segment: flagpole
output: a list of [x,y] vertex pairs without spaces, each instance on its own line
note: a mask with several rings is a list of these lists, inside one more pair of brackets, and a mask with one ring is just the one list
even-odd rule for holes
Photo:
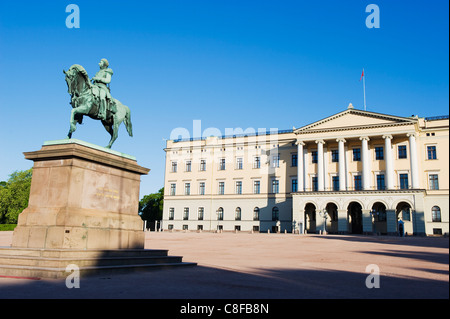
[[364,68],[363,71],[363,84],[364,100],[364,109],[366,112],[366,99],[365,84],[365,77]]

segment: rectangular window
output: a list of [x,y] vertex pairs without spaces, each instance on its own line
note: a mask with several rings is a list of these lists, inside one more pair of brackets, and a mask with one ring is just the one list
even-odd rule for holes
[[173,208],[169,208],[169,220],[174,220],[174,215],[175,209]]
[[201,159],[200,164],[200,171],[206,171],[206,161],[205,159]]
[[241,170],[243,169],[243,158],[236,158],[236,169]]
[[333,162],[339,162],[339,154],[338,150],[331,150],[332,163]]
[[198,210],[198,220],[203,220],[204,218],[204,207],[199,207]]
[[219,161],[219,170],[225,170],[225,165],[226,163],[225,158],[221,158]]
[[272,167],[277,167],[275,168],[279,167],[280,157],[279,153],[278,155],[276,155],[272,157],[273,159]]
[[205,182],[200,182],[199,185],[199,195],[205,195]]
[[189,218],[189,208],[187,207],[185,207],[183,213],[183,220],[188,220]]
[[427,156],[428,160],[433,160],[437,159],[436,152],[436,146],[427,146]]
[[399,177],[400,185],[400,189],[407,189],[409,188],[408,175],[409,174],[400,174]]
[[378,174],[377,176],[376,174],[377,184],[377,189],[380,190],[384,190],[385,188],[385,175],[383,174]]
[[384,148],[380,146],[381,147],[375,147],[375,152],[376,160],[384,160]]
[[254,189],[254,194],[260,194],[260,181],[254,181],[254,185],[253,183],[254,188],[253,191]]
[[438,174],[429,174],[429,186],[430,190],[439,190],[439,187]]
[[332,176],[332,183],[333,191],[339,191],[339,176]]
[[185,195],[190,195],[190,183],[185,183]]
[[297,192],[298,190],[298,184],[297,179],[292,179],[291,184],[292,193],[293,192]]
[[224,195],[224,186],[225,182],[219,182],[219,187],[218,194],[220,195]]
[[401,159],[406,159],[407,157],[407,152],[406,145],[399,145],[398,148],[398,158]]
[[272,193],[277,194],[279,193],[279,180],[275,180],[277,179],[273,180],[272,181]]
[[186,161],[186,166],[185,168],[186,172],[191,172],[192,165],[190,164],[193,163],[189,160],[190,161]]
[[293,167],[297,167],[298,165],[298,158],[297,154],[292,154],[291,157],[291,166]]
[[312,191],[318,191],[318,178],[317,176],[313,176],[312,179]]
[[170,194],[171,196],[175,196],[176,194],[176,184],[174,183],[172,183],[170,189]]
[[236,181],[236,194],[242,194],[242,181]]
[[362,190],[362,180],[361,175],[354,175],[354,189],[357,190]]
[[359,148],[354,148],[353,151],[353,161],[361,161],[361,149]]
[[316,151],[311,151],[312,164],[313,163],[318,163],[318,152]]
[[439,207],[438,206],[434,206],[432,209],[432,222],[441,222],[441,212]]
[[261,162],[260,158],[261,157],[258,156],[254,157],[253,169],[254,168],[260,168]]
[[171,172],[177,172],[177,162],[175,161],[173,161],[171,167]]

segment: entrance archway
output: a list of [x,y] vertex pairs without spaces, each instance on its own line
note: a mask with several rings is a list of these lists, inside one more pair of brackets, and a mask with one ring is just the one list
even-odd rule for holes
[[337,209],[338,211],[337,205],[333,203],[328,203],[325,208],[328,214],[327,225],[327,231],[330,233],[337,233],[338,231],[338,214]]
[[314,204],[308,203],[305,207],[305,227],[306,233],[316,233],[316,208]]
[[361,205],[357,202],[351,202],[348,207],[348,213],[349,229],[349,233],[354,234],[362,234],[363,232],[362,215],[362,209]]
[[[397,233],[400,234],[413,233],[412,220],[412,208],[410,204],[406,202],[399,202],[396,208],[396,221]],[[403,229],[399,229],[399,225],[404,228]],[[400,219],[403,223],[399,223]]]
[[383,203],[379,202],[377,202],[373,204],[371,212],[372,218],[372,222],[373,232],[376,233],[387,234],[387,224],[386,211],[386,207]]

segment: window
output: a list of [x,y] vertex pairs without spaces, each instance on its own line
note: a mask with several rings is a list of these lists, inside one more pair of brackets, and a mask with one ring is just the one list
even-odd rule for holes
[[241,211],[240,207],[237,207],[235,211],[235,220],[241,220]]
[[217,220],[223,220],[224,212],[222,207],[220,207],[217,211]]
[[185,183],[185,195],[190,195],[190,183]]
[[354,175],[354,189],[357,190],[361,190],[362,188],[362,180],[361,175]]
[[189,208],[187,207],[184,208],[183,216],[183,220],[188,220],[189,218]]
[[291,166],[293,167],[297,167],[298,165],[298,158],[297,154],[292,154],[291,157]]
[[338,150],[331,150],[331,154],[332,162],[339,162],[339,154]]
[[224,186],[225,182],[219,182],[219,187],[218,194],[220,195],[224,195]]
[[197,225],[197,229],[198,231],[202,231],[203,229],[203,225]]
[[260,158],[261,157],[258,156],[254,157],[253,169],[254,168],[260,168],[261,162]]
[[432,209],[432,222],[441,222],[441,212],[440,207],[436,206],[433,206]]
[[406,145],[399,145],[398,148],[398,158],[401,159],[406,159],[407,157],[407,152]]
[[199,185],[199,195],[205,195],[205,182],[200,182]]
[[384,148],[380,146],[381,147],[375,147],[375,152],[376,160],[384,160]]
[[253,187],[254,189],[253,190],[254,194],[260,194],[260,181],[254,181],[253,186],[255,187]]
[[401,174],[399,175],[400,183],[400,189],[408,189],[409,185],[408,178],[408,174]]
[[219,161],[219,170],[225,170],[225,162],[226,164],[225,158],[221,158]]
[[236,181],[236,194],[242,194],[242,181]]
[[339,176],[332,176],[332,183],[333,191],[339,191]]
[[278,221],[279,219],[279,209],[276,207],[275,206],[272,210],[272,221]]
[[253,220],[255,221],[259,220],[259,213],[260,211],[258,207],[255,207],[253,211]]
[[191,165],[192,167],[191,163],[193,163],[189,160],[190,161],[186,161],[186,166],[185,168],[186,172],[191,172]]
[[198,220],[203,220],[204,218],[204,207],[199,207],[198,210]]
[[361,161],[361,149],[359,148],[354,148],[353,151],[353,161]]
[[176,184],[174,183],[172,183],[170,187],[170,194],[171,196],[175,196],[176,194]]
[[272,193],[277,194],[279,193],[279,180],[275,180],[277,179],[273,180],[272,181]]
[[385,175],[383,174],[378,174],[377,176],[376,174],[377,184],[377,190],[384,190],[385,188]]
[[272,167],[279,167],[280,157],[279,153],[278,155],[276,155],[272,157],[273,159]]
[[317,176],[313,176],[312,179],[312,191],[318,191],[318,178]]
[[439,190],[439,187],[438,174],[429,174],[429,189],[432,190]]
[[201,159],[200,164],[200,171],[206,171],[206,161],[205,159]]
[[178,162],[174,161],[173,160],[171,168],[171,172],[177,172],[177,163]]
[[188,225],[183,225],[182,228],[184,230],[188,230]]
[[428,160],[433,160],[437,159],[436,152],[436,146],[427,146],[427,156]]
[[175,209],[173,208],[169,208],[169,220],[174,220],[174,215]]
[[318,163],[318,152],[316,151],[311,151],[312,164],[313,163]]
[[292,179],[291,184],[292,193],[293,192],[297,192],[298,190],[298,184],[297,179]]
[[236,169],[241,170],[243,169],[243,158],[236,158]]

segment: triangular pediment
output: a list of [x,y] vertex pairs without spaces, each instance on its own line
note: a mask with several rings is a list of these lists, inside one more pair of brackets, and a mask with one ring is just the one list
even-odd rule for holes
[[344,111],[310,124],[294,130],[295,133],[299,134],[303,132],[315,132],[319,131],[342,130],[368,128],[387,126],[411,124],[415,123],[418,120],[414,118],[401,117],[378,113],[354,109],[348,109]]

